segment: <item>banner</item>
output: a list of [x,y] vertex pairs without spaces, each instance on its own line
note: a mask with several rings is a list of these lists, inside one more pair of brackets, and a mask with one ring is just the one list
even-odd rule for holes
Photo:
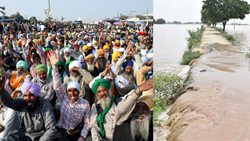
[[49,8],[45,10],[46,17],[48,18],[52,16],[52,10],[51,12],[50,8]]

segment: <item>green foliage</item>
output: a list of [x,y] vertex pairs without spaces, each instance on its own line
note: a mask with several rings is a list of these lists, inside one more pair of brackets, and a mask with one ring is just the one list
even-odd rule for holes
[[190,38],[186,39],[188,40],[188,48],[190,51],[193,47],[198,45],[199,41],[196,39]]
[[160,126],[162,122],[161,120],[158,120],[158,117],[160,113],[166,109],[166,106],[161,103],[164,103],[164,99],[162,98],[153,98],[154,109],[153,116],[153,124],[157,126]]
[[129,18],[129,16],[120,14],[119,20],[127,20],[125,19]]
[[183,89],[182,82],[183,80],[178,76],[175,74],[167,73],[161,70],[156,72],[155,71],[154,78],[154,97],[158,98],[162,98],[166,101],[165,102],[161,104],[166,105],[168,104],[168,99],[176,94],[178,94],[182,93],[182,87]]
[[247,52],[245,55],[245,57],[250,58],[250,52]]
[[198,51],[194,52],[190,51],[185,51],[183,55],[183,59],[182,60],[181,65],[187,65],[194,59],[200,58],[199,57],[203,54]]
[[164,19],[160,18],[161,19],[157,19],[155,23],[158,24],[165,24],[166,22]]
[[222,22],[223,24],[223,31],[225,31],[225,27],[227,22],[232,18],[239,19],[243,20],[245,17],[247,13],[248,15],[250,10],[250,6],[247,1],[241,0],[203,0],[203,4],[201,12],[201,21],[204,23],[209,23],[209,22],[215,25],[216,25],[217,22]]
[[235,41],[234,37],[231,35],[226,34],[226,35],[223,36],[228,40],[232,42]]
[[24,18],[18,11],[17,13],[10,15],[9,19],[24,19]]

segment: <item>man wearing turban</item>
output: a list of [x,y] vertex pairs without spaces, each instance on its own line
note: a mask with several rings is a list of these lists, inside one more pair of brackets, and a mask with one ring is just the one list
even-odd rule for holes
[[69,65],[70,77],[66,80],[65,80],[63,84],[65,92],[67,90],[67,86],[69,82],[75,81],[79,83],[80,87],[80,92],[79,97],[84,99],[88,101],[90,105],[92,104],[91,101],[91,91],[89,87],[89,83],[93,80],[93,76],[87,71],[81,68],[81,66],[80,62],[76,61],[72,61]]
[[40,65],[41,64],[46,64],[46,57],[43,51],[40,49],[36,47],[28,47],[31,48],[27,50],[25,56],[25,61],[27,62],[28,66],[28,67],[33,78],[35,78],[37,75],[35,71],[36,66]]
[[65,48],[64,51],[64,55],[61,59],[64,65],[67,61],[74,61],[75,59],[72,55],[72,50],[69,48]]
[[5,71],[2,66],[3,66],[4,61],[1,56],[0,59],[0,75],[5,78],[8,79],[10,79],[10,85],[12,89],[14,89],[12,96],[17,97],[21,97],[23,96],[21,92],[21,88],[22,84],[26,81],[31,81],[32,78],[31,75],[27,70],[28,70],[28,66],[26,62],[21,60],[18,63],[17,61],[16,67],[17,71],[12,72],[14,73],[5,72]]
[[115,67],[117,62],[121,56],[121,54],[117,51],[113,53],[112,56],[112,64],[111,68],[113,72],[114,74],[115,72]]
[[83,65],[82,66],[83,69],[87,71],[94,77],[98,76],[102,71],[102,70],[97,68],[94,64],[94,62],[95,56],[91,54],[87,56],[84,58],[84,59],[86,63]]
[[[68,76],[65,71],[65,66],[62,61],[63,60],[59,60],[57,64],[59,73],[61,80],[62,84],[67,78],[68,80]],[[48,77],[52,79],[53,79],[52,74],[52,64],[49,68]],[[51,49],[50,52],[52,51]],[[50,57],[50,54],[49,55]]]
[[149,141],[153,140],[153,94],[152,90],[153,86],[153,78],[151,78],[136,89],[128,93],[122,100],[117,107],[115,114],[116,124],[116,125],[113,138],[114,141],[118,140],[121,141],[139,141],[137,140],[144,141]]
[[91,109],[91,121],[90,119],[91,132],[92,140],[112,140],[113,136],[114,129],[116,124],[115,117],[116,108],[118,104],[121,100],[121,98],[113,96],[112,95],[109,91],[110,87],[110,83],[108,80],[104,79],[97,79],[92,85],[92,91],[96,94],[98,101],[94,103]]
[[73,47],[74,51],[72,51],[72,56],[75,57],[76,60],[79,60],[77,59],[81,56],[81,52],[79,50],[79,45],[77,44],[76,43]]
[[107,62],[109,62],[109,60],[108,59],[104,57],[105,51],[103,49],[99,49],[97,52],[98,58],[95,60],[98,62],[95,62],[95,66],[102,71],[104,71],[106,67]]
[[14,41],[12,42],[13,46],[13,49],[17,52],[22,53],[20,54],[25,55],[23,53],[23,49],[21,44],[21,40],[17,41],[17,44],[15,44]]
[[50,54],[50,60],[53,68],[52,72],[54,84],[54,88],[60,104],[60,118],[57,125],[57,133],[56,140],[59,141],[72,140],[72,139],[62,133],[66,130],[68,131],[74,129],[81,124],[83,124],[82,128],[80,129],[76,129],[80,132],[80,136],[78,137],[78,141],[83,141],[85,140],[87,136],[89,131],[90,111],[90,107],[88,101],[83,99],[79,97],[80,91],[80,86],[78,82],[76,81],[72,81],[67,84],[67,90],[65,93],[60,77],[58,70],[57,64],[59,60],[56,55],[55,51],[51,51]]
[[105,51],[104,57],[110,61],[111,63],[112,59],[111,53],[112,54],[110,50],[110,46],[107,44],[103,46],[103,50]]
[[1,76],[0,81],[0,100],[4,106],[8,107],[19,112],[20,112],[21,117],[22,125],[17,133],[14,133],[10,135],[15,141],[34,140],[54,140],[56,136],[56,123],[53,111],[53,109],[50,103],[46,100],[40,97],[39,98],[40,89],[41,89],[39,85],[33,82],[27,81],[23,83],[21,90],[23,94],[23,98],[15,99],[16,98],[11,98],[9,93],[5,90],[4,84],[4,80]]
[[41,88],[40,94],[39,96],[51,102],[53,98],[54,94],[53,81],[52,79],[47,77],[48,68],[47,67],[45,64],[42,64],[38,65],[35,69],[35,71],[37,75],[37,77],[33,78],[32,81],[33,82],[38,84]]

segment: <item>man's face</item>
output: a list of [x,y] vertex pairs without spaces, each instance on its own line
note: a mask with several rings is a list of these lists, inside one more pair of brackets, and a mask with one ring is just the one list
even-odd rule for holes
[[63,66],[59,65],[61,66],[58,66],[59,73],[63,70]]
[[104,87],[99,86],[97,89],[97,97],[98,95],[99,99],[103,99],[104,100],[108,97],[109,93],[108,94],[108,89],[107,89]]
[[110,49],[106,48],[104,50],[106,53],[110,51],[108,50]]
[[68,40],[65,40],[66,45],[68,45]]
[[86,62],[88,64],[93,64],[93,60],[91,59],[87,59]]
[[25,72],[22,66],[19,66],[17,70],[18,74],[20,75],[24,73]]
[[137,103],[133,111],[133,113],[138,113],[136,116],[137,119],[139,120],[143,120],[144,116],[142,115],[145,114],[147,116],[150,112],[150,110],[148,106],[144,103],[142,102],[138,102],[140,103]]
[[77,101],[79,95],[79,91],[75,88],[69,88],[67,91],[68,97],[72,102],[75,101]]
[[35,64],[39,64],[41,60],[39,57],[35,57],[33,60],[34,65]]
[[74,51],[79,51],[79,49],[80,48],[76,47],[75,46]]
[[18,43],[19,48],[21,45],[21,43]]
[[117,55],[114,61],[116,63],[119,59],[120,57],[121,56]]
[[41,70],[38,71],[38,76],[41,80],[45,81],[47,77],[47,73]]
[[89,49],[85,49],[84,52],[87,53],[89,52]]
[[132,55],[133,54],[129,53],[126,58],[126,60],[132,60]]
[[132,66],[128,66],[125,68],[125,72],[128,74],[131,74],[132,72]]
[[115,46],[119,47],[120,45],[120,43],[116,43]]
[[69,57],[70,55],[70,53],[66,51],[65,54],[66,57]]
[[97,43],[92,44],[95,46],[97,46]]
[[76,78],[77,77],[81,74],[79,72],[74,70],[70,70],[71,75]]
[[33,95],[30,91],[26,91],[23,95],[23,98],[27,107],[30,108],[34,108],[36,101],[37,101],[37,97]]
[[103,59],[104,58],[104,54],[101,54],[101,52],[98,56],[99,59]]

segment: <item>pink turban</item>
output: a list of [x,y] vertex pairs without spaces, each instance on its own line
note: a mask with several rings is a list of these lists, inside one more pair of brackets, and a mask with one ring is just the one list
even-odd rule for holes
[[23,94],[27,91],[30,91],[34,96],[38,97],[40,92],[41,88],[38,84],[30,81],[26,81],[22,84],[21,89],[21,90]]

